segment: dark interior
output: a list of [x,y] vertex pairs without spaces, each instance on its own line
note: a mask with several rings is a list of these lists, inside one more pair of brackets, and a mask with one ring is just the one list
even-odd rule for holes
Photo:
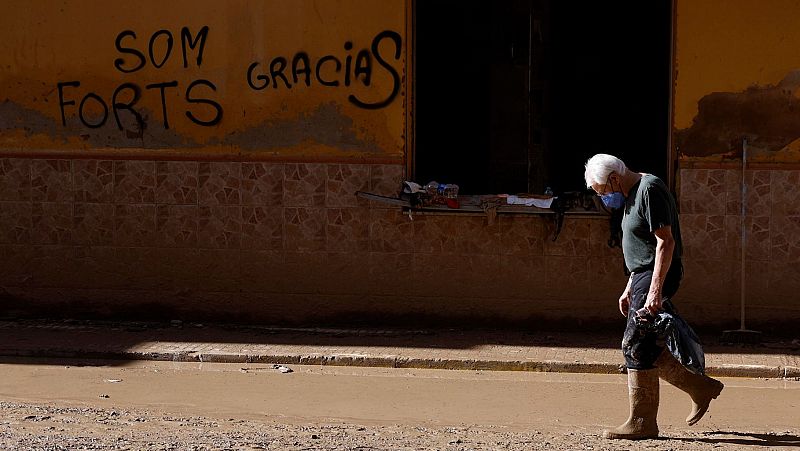
[[463,194],[512,193],[522,192],[541,193],[549,186],[557,193],[583,189],[583,163],[593,154],[603,152],[619,156],[634,170],[654,173],[666,180],[670,153],[668,148],[672,6],[670,0],[595,2],[559,0],[441,0],[414,2],[415,57],[414,180],[423,184],[432,180],[459,185]]

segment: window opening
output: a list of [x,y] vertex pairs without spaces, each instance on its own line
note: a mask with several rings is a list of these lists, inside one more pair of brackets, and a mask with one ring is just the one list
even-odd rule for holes
[[667,180],[668,160],[672,6],[670,0],[607,2],[591,2],[560,0],[439,0],[414,2],[414,128],[413,179],[422,184],[432,180],[458,184],[462,194],[513,193],[521,192],[542,193],[550,186],[557,193],[583,189],[583,163],[594,153],[605,152],[619,156],[633,169],[653,173]]

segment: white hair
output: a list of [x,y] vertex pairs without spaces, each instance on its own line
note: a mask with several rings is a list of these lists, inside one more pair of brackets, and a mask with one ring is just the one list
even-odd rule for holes
[[606,183],[610,174],[614,171],[622,177],[627,173],[627,168],[623,161],[616,157],[608,154],[596,154],[587,161],[585,165],[585,180],[587,187],[591,187],[596,184],[602,185]]

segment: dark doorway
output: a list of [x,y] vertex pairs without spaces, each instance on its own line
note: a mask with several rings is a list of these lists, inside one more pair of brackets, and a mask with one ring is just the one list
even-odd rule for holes
[[441,0],[414,2],[415,57],[414,92],[414,179],[422,184],[431,180],[459,184],[462,194],[541,192],[548,186],[559,192],[585,189],[582,177],[584,161],[597,152],[612,153],[622,158],[631,168],[667,178],[668,160],[672,5],[670,0],[599,2],[556,0]]

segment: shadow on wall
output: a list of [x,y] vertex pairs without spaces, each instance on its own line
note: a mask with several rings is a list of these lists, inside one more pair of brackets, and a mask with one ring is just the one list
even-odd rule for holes
[[[698,157],[721,156],[725,158],[740,158],[742,150],[742,139],[747,137],[749,146],[757,156],[769,158],[781,151],[787,152],[793,149],[786,147],[800,138],[800,98],[797,93],[800,86],[800,70],[790,72],[778,85],[760,86],[753,86],[741,92],[717,92],[706,95],[698,103],[698,113],[690,128],[681,130],[675,132],[676,142],[680,154],[685,157]],[[800,162],[800,153],[791,152],[780,161]]]

